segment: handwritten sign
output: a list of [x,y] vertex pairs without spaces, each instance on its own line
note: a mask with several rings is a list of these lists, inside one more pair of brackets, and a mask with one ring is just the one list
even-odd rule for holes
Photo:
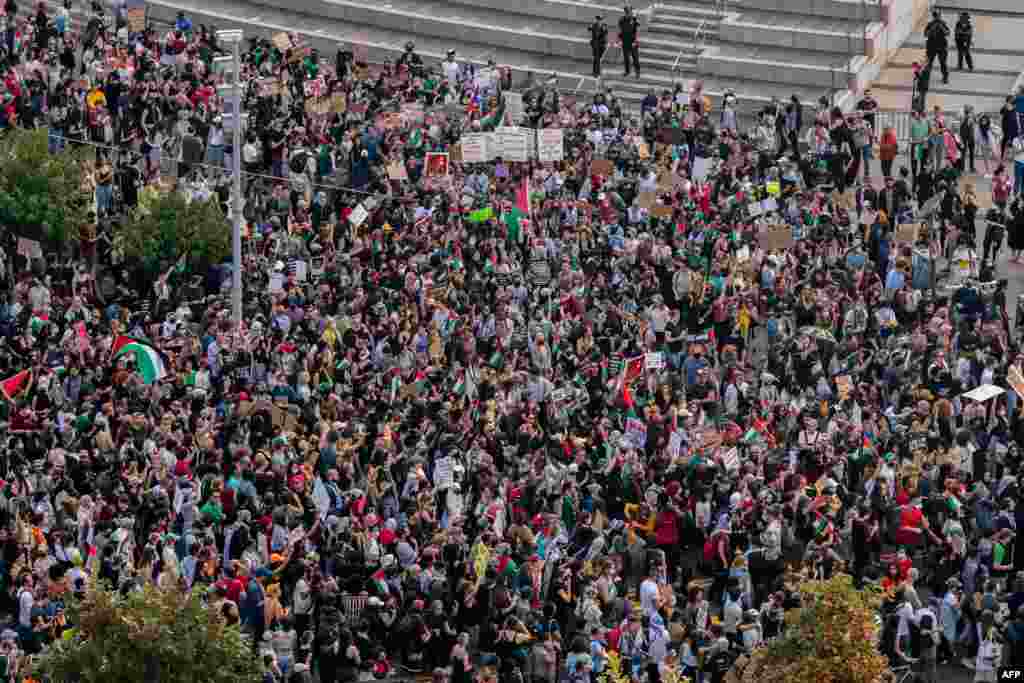
[[127,19],[130,33],[141,33],[145,31],[146,23],[146,10],[145,6],[134,6],[127,9]]
[[757,236],[763,248],[767,251],[781,251],[792,247],[794,242],[792,231],[789,226],[774,226]]
[[659,370],[665,368],[665,360],[662,352],[651,352],[646,354],[645,359],[646,370]]
[[852,385],[851,379],[849,375],[840,375],[835,377],[835,381],[839,398],[844,401],[848,399],[851,391]]
[[288,34],[284,32],[275,34],[272,38],[272,42],[281,52],[285,52],[293,46],[292,40]]
[[912,244],[918,240],[919,224],[901,224],[897,226],[894,238],[896,242],[907,243]]
[[646,447],[647,429],[646,425],[643,421],[636,418],[630,418],[626,420],[626,432],[624,436],[625,440],[636,449],[642,449]]
[[393,161],[388,166],[388,175],[390,180],[408,180],[408,174],[404,164],[398,161]]
[[506,161],[519,162],[526,162],[529,158],[529,148],[528,131],[517,127],[502,127],[495,130],[495,134],[497,150],[496,155]]
[[1018,396],[1024,399],[1024,376],[1015,366],[1010,366],[1007,376],[1007,383],[1011,386]]
[[562,129],[542,129],[537,131],[537,137],[538,159],[542,162],[549,162],[562,161],[564,158],[564,135]]
[[638,204],[640,207],[649,211],[657,204],[657,193],[649,192],[641,192],[638,196]]
[[359,228],[367,218],[369,213],[360,202],[353,210],[349,216],[349,222],[354,226]]
[[463,135],[460,140],[463,163],[485,163],[489,161],[493,158],[490,153],[489,135],[481,133]]

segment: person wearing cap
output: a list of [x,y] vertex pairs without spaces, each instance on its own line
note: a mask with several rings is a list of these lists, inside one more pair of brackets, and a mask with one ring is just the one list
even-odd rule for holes
[[592,58],[593,64],[592,66],[593,78],[601,78],[601,66],[602,60],[607,48],[608,40],[608,26],[603,20],[603,15],[596,15],[594,21],[590,26],[588,30],[590,34],[590,45],[592,53]]

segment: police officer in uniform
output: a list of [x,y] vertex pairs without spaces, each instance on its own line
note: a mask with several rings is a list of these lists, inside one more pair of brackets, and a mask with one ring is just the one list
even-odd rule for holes
[[955,27],[954,37],[958,55],[958,70],[963,70],[965,61],[969,70],[973,72],[973,59],[970,51],[972,46],[973,38],[973,27],[971,23],[970,15],[965,11],[960,14],[958,21]]
[[598,79],[601,75],[601,61],[607,46],[608,32],[608,28],[601,15],[597,15],[594,22],[589,28],[591,36],[590,43],[592,51],[593,63],[593,76]]
[[619,31],[624,61],[624,75],[629,76],[631,62],[635,76],[639,79],[638,43],[637,38],[639,22],[634,14],[631,6],[627,5],[624,8],[624,15],[619,22]]
[[948,39],[950,32],[948,25],[941,17],[939,10],[934,10],[932,17],[925,29],[927,64],[929,69],[937,56],[945,85],[948,84],[949,75],[947,62],[948,52]]

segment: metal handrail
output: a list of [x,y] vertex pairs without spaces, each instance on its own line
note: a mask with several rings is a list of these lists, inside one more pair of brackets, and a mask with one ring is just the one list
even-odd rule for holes
[[[694,31],[694,44],[700,51],[705,35],[704,28],[708,20],[701,20],[698,26]],[[680,62],[685,51],[685,46],[679,50],[671,71],[674,73],[678,71]]]

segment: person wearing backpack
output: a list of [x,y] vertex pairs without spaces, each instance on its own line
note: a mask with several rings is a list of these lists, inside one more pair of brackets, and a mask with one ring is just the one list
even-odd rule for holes
[[928,607],[922,607],[917,612],[917,627],[918,647],[916,651],[918,659],[917,669],[920,683],[937,683],[937,666],[938,646],[941,641],[941,633],[938,621],[932,609]]

